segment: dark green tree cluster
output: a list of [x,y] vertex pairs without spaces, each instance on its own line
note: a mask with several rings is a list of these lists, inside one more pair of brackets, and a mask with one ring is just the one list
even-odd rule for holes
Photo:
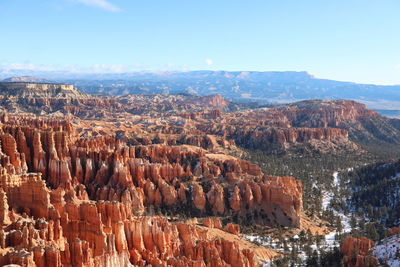
[[394,226],[399,223],[400,213],[400,161],[396,161],[394,162],[382,162],[369,165],[349,171],[340,173],[344,180],[348,181],[347,188],[348,191],[351,195],[349,205],[359,213],[360,217],[364,217],[366,221],[375,222],[375,229],[380,225],[388,227]]

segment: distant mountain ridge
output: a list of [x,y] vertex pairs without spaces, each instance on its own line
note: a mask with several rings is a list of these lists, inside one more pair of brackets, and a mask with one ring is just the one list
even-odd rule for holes
[[[400,109],[400,85],[382,85],[362,84],[315,78],[314,76],[306,72],[285,71],[281,72],[233,71],[219,71],[155,72],[112,73],[90,74],[63,72],[22,72],[18,73],[47,77],[54,81],[73,84],[83,92],[94,94],[117,95],[140,94],[173,94],[182,93],[202,96],[213,94],[219,94],[230,100],[239,101],[251,101],[281,103],[293,102],[308,99],[321,99],[325,100],[336,99],[350,99],[362,102],[375,109],[388,109],[395,110]],[[0,77],[16,73],[5,73],[0,71]]]
[[22,76],[18,77],[13,77],[7,78],[3,80],[0,80],[0,82],[25,82],[42,83],[51,83],[52,81],[46,78],[31,76]]

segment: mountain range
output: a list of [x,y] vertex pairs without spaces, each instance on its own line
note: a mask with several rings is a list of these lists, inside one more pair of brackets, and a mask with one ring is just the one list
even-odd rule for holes
[[306,72],[285,71],[281,72],[274,71],[270,72],[242,71],[232,72],[226,71],[148,72],[85,74],[85,73],[38,71],[23,71],[13,72],[0,70],[0,78],[5,78],[14,75],[24,75],[35,76],[30,80],[27,76],[24,81],[38,82],[49,81],[73,84],[80,90],[86,93],[108,95],[149,94],[176,94],[181,93],[193,95],[202,95],[219,94],[228,99],[241,102],[285,103],[308,99],[320,99],[324,100],[341,99],[349,99],[364,103],[370,108],[383,111],[388,116],[398,116],[400,107],[400,85],[384,85],[362,84],[317,78]]

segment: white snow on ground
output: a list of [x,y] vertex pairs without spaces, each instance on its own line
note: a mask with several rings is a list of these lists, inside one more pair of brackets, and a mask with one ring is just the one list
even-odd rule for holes
[[[271,237],[264,237],[263,239],[259,236],[246,235],[242,235],[242,236],[251,242],[253,242],[257,241],[260,245],[271,248],[274,248],[276,243],[273,241]],[[266,259],[264,265],[263,263],[263,267],[270,267],[272,262],[270,261],[269,263]]]
[[[343,228],[343,232],[350,232],[351,230],[350,221],[350,217],[343,214],[345,213],[341,212],[338,212],[334,210],[335,215],[340,217]],[[332,192],[324,192],[323,195],[322,205],[324,209],[328,208],[331,201],[334,196]],[[335,236],[336,232],[334,231],[325,236],[325,238],[328,243],[332,243],[332,245],[336,245],[334,241],[335,241]],[[340,186],[340,182],[338,172],[335,171],[332,176],[333,176],[333,184],[336,188]]]
[[[324,191],[323,194],[323,198],[322,205],[324,209],[327,209],[329,205],[332,198],[333,198],[333,194],[332,192],[328,192]],[[338,172],[334,172],[332,176],[333,176],[333,184],[335,187],[339,187],[340,184],[339,179]]]
[[[288,251],[292,250],[292,245],[290,241],[290,238],[286,238],[288,250],[285,250],[283,244],[278,241],[278,240],[271,237],[264,237],[248,235],[241,235],[245,238],[252,242],[256,242],[261,245],[274,249],[274,250],[283,254],[288,252]],[[338,247],[339,243],[335,240],[335,236],[336,232],[333,232],[326,236],[326,240],[321,242],[318,247],[314,244],[311,245],[311,249],[317,251],[319,254],[319,250],[322,249],[327,250],[334,247]],[[304,250],[299,250],[298,255],[304,263],[307,259],[307,256]],[[272,262],[267,262],[263,264],[263,267],[270,267]],[[298,239],[300,236],[296,235],[291,238]]]
[[376,245],[373,249],[373,254],[381,261],[385,262],[389,265],[387,266],[396,267],[400,267],[400,235],[397,235],[390,237],[385,240],[382,241],[382,244],[378,245]]
[[333,173],[333,179],[334,177],[333,182],[333,183],[335,186],[339,186],[339,181],[338,172],[337,171]]
[[[389,267],[400,267],[400,235],[389,237],[386,241],[382,241],[380,245],[376,245],[373,249],[373,254],[380,260],[386,260]],[[244,237],[253,242],[256,241],[260,244],[274,249],[279,252],[284,252],[283,245],[278,243],[278,240],[273,240],[272,237],[266,237],[262,238],[259,236],[244,235]],[[336,231],[333,231],[326,235],[325,236],[325,242],[321,242],[320,248],[324,248],[326,249],[340,246],[339,242],[335,239]],[[342,233],[351,232],[350,219],[350,215],[346,216],[343,212],[339,212],[334,210],[334,214],[340,217],[343,228]],[[328,192],[324,191],[323,196],[322,205],[324,209],[328,209],[331,201],[334,196],[333,192]],[[337,171],[332,174],[333,180],[333,186],[340,187],[340,178]],[[305,251],[299,251],[299,255],[304,261],[306,258]],[[271,262],[263,264],[263,267],[271,267]],[[318,249],[315,245],[311,245],[313,251]],[[288,241],[287,245],[291,250],[291,245]],[[394,177],[400,177],[400,173],[399,173]],[[299,238],[296,236],[292,238]],[[350,171],[353,168],[349,168]]]
[[[335,239],[335,235],[338,233],[335,231],[333,231],[326,235],[325,236],[325,240],[329,247],[332,247],[339,246],[338,242]],[[328,192],[324,191],[323,194],[322,205],[323,209],[327,210],[333,197],[334,196],[332,192]],[[334,172],[332,176],[333,176],[333,185],[337,187],[338,187],[340,183],[339,182],[338,172]],[[337,213],[338,212],[334,211],[335,215],[337,215]],[[342,220],[342,225],[343,223],[343,218]]]
[[[283,253],[285,252],[282,244],[278,244],[278,240],[275,240],[270,237],[264,237],[262,238],[259,236],[244,235],[242,236],[252,242],[256,241],[260,244],[271,248],[279,252]],[[325,243],[324,241],[320,244],[320,248],[328,249],[335,247],[340,247],[339,241],[335,240],[336,231],[333,231],[326,235],[325,236]],[[335,215],[340,216],[343,227],[343,232],[347,232],[351,230],[350,223],[350,218],[342,213],[334,211]],[[332,192],[323,192],[323,196],[322,205],[324,209],[328,208],[331,200],[334,196]],[[334,172],[332,176],[333,178],[333,185],[337,187],[341,185],[340,184],[338,172]],[[299,251],[299,256],[303,261],[306,260],[306,255],[304,251]],[[286,239],[288,248],[291,249],[291,245],[288,238]],[[271,263],[272,262],[268,262],[263,265],[263,267],[270,267]],[[311,248],[318,251],[317,245],[312,245]],[[299,238],[298,236],[294,236],[293,239]]]
[[[400,267],[400,235],[396,235],[388,238],[375,245],[373,249],[373,255],[381,262],[387,262],[386,266],[395,267]],[[277,240],[273,240],[269,237],[263,239],[264,241],[258,236],[244,236],[251,241],[258,241],[262,245],[270,247],[280,252],[284,252],[282,244],[278,244]],[[325,242],[321,243],[321,247],[328,248],[338,247],[340,246],[339,242],[335,240],[336,231],[333,231],[326,235],[325,236]],[[334,210],[334,214],[340,217],[343,228],[342,233],[351,232],[350,219],[350,215],[346,216],[343,212],[339,212]],[[322,205],[324,209],[328,209],[331,201],[334,196],[335,195],[331,192],[324,191],[323,194]],[[332,176],[333,178],[332,182],[335,187],[340,187],[340,178],[338,172],[334,172]],[[304,251],[299,251],[299,255],[304,261],[306,257]],[[263,265],[263,267],[271,267],[271,262],[270,262]],[[400,173],[397,173],[392,179],[400,178]],[[313,244],[312,249],[317,249],[317,247]],[[290,242],[288,242],[288,246],[291,250]],[[353,170],[350,167],[348,171]]]
[[325,241],[328,247],[332,247],[339,246],[339,244],[337,240],[335,239],[335,235],[338,233],[335,231],[330,232],[329,234],[325,235]]
[[[263,246],[265,246],[273,249],[278,252],[283,253],[288,252],[284,250],[283,244],[278,244],[278,240],[268,236],[268,237],[261,238],[260,236],[243,235],[243,237],[247,239],[252,242],[256,242]],[[298,255],[302,260],[306,260],[306,254],[302,251],[298,251]],[[287,244],[288,249],[292,249],[291,243],[289,242],[289,238],[286,238]],[[272,262],[268,262],[264,264],[263,263],[263,267],[270,267]],[[315,245],[311,245],[312,249],[317,249]],[[299,238],[297,235],[292,238],[297,239]]]

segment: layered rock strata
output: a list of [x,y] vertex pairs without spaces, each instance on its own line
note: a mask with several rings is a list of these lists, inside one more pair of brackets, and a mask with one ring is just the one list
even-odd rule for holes
[[[261,224],[299,226],[302,207],[302,190],[300,181],[289,177],[272,177],[264,175],[257,166],[234,157],[221,154],[213,154],[202,148],[188,145],[147,145],[127,146],[124,141],[112,136],[103,136],[87,138],[77,136],[75,127],[70,122],[48,119],[37,119],[3,114],[0,118],[0,220],[4,223],[0,233],[0,263],[28,266],[145,266],[149,264],[154,266],[257,266],[260,262],[251,249],[244,248],[231,238],[209,238],[208,229],[224,229],[220,221],[206,218],[205,228],[182,222],[171,222],[159,216],[145,216],[156,209],[178,215],[182,212],[203,217],[215,215],[231,216],[238,219],[250,216]],[[227,224],[225,235],[238,235],[240,231],[237,225]]]

